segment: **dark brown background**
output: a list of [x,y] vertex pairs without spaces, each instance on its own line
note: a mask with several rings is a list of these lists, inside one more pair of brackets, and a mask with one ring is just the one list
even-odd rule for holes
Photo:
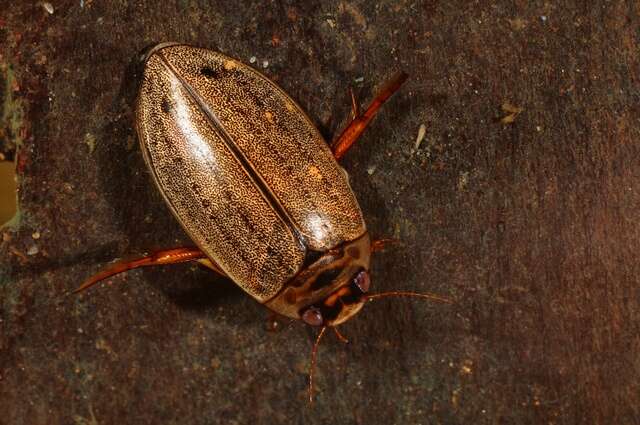
[[[95,423],[356,423],[640,423],[639,251],[640,247],[640,72],[640,4],[636,1],[557,2],[543,1],[387,1],[233,2],[223,1],[52,1],[53,15],[35,2],[0,0],[0,55],[3,152],[9,154],[18,142],[19,220],[1,232],[0,333],[0,422],[8,424]],[[62,295],[112,259],[189,242],[158,196],[144,167],[132,126],[132,107],[139,75],[138,57],[145,47],[168,39],[221,50],[246,62],[254,55],[260,68],[299,101],[329,140],[343,127],[349,111],[348,86],[352,84],[365,104],[394,70],[405,69],[412,78],[386,107],[344,163],[374,235],[399,238],[403,243],[376,256],[373,267],[374,288],[425,290],[446,294],[460,301],[453,307],[409,300],[379,301],[341,328],[352,341],[345,347],[330,335],[320,348],[317,403],[306,403],[308,357],[315,332],[297,323],[268,333],[266,310],[230,284],[193,265],[137,270],[76,298]],[[505,102],[524,109],[511,124],[503,123]],[[417,152],[412,149],[421,123],[427,126],[426,136]]]

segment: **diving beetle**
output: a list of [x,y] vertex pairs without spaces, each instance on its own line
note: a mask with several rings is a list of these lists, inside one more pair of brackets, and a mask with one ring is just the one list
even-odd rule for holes
[[[371,252],[381,249],[385,241],[371,241],[361,211],[346,174],[337,162],[361,135],[380,107],[406,80],[407,74],[397,73],[383,88],[364,113],[360,113],[351,91],[353,120],[332,144],[328,145],[302,109],[276,84],[254,69],[218,52],[177,43],[161,43],[148,51],[136,106],[135,124],[143,156],[156,184],[170,209],[197,247],[167,249],[133,261],[121,261],[88,279],[75,292],[81,291],[115,274],[138,267],[196,261],[230,279],[251,296],[277,314],[300,320],[311,326],[321,327],[312,352],[312,372],[318,344],[327,327],[334,328],[355,315],[368,300],[385,296],[414,296],[449,302],[444,296],[406,292],[368,293],[370,285],[369,269]],[[310,372],[311,395],[313,377]]]

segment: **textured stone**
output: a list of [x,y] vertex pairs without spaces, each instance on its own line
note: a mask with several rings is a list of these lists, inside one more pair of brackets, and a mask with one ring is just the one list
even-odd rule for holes
[[[19,218],[0,237],[0,423],[288,423],[630,423],[640,416],[639,336],[640,236],[639,7],[636,1],[548,2],[386,1],[242,2],[181,0],[160,2],[79,0],[51,3],[53,14],[37,2],[0,2],[0,67],[3,99],[11,92],[13,119],[1,121],[7,145],[20,141],[16,160],[19,179]],[[308,406],[306,373],[314,331],[298,323],[274,328],[264,309],[231,284],[195,266],[184,265],[134,271],[77,297],[64,294],[112,259],[189,243],[153,186],[144,165],[133,130],[133,105],[139,75],[139,53],[154,43],[171,39],[216,49],[249,63],[251,58],[305,108],[327,138],[340,132],[350,112],[349,85],[365,104],[377,85],[401,68],[412,76],[344,161],[372,235],[402,240],[373,258],[372,290],[408,289],[444,293],[459,300],[453,307],[401,299],[373,302],[340,329],[351,341],[345,347],[329,334],[319,349],[317,401]],[[417,151],[414,144],[422,124],[427,129]]]

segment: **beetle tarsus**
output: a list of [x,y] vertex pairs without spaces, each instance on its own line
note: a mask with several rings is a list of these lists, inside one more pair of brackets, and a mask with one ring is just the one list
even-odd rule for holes
[[349,92],[352,104],[352,111],[351,109],[352,115],[352,120],[354,120],[360,116],[360,112],[359,103],[358,103],[354,92],[352,87],[349,87]]

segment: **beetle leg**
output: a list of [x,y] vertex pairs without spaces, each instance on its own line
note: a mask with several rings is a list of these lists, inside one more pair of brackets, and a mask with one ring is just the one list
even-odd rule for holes
[[110,267],[94,275],[87,280],[79,287],[72,292],[77,293],[86,289],[105,279],[117,274],[140,267],[157,265],[174,264],[192,261],[197,261],[224,276],[226,276],[217,265],[207,258],[203,252],[196,248],[174,248],[176,249],[165,250],[156,252],[148,256],[133,260],[122,261],[114,264]]
[[[344,156],[344,155],[360,136],[364,131],[375,115],[383,103],[400,88],[409,75],[403,72],[399,72],[392,77],[383,87],[376,97],[367,108],[363,114],[358,114],[344,130],[341,135],[330,145],[337,161]],[[355,102],[355,98],[352,91],[352,109]]]
[[340,342],[345,343],[345,344],[349,342],[347,338],[343,336],[335,326],[332,326],[332,328],[336,336],[339,340]]

